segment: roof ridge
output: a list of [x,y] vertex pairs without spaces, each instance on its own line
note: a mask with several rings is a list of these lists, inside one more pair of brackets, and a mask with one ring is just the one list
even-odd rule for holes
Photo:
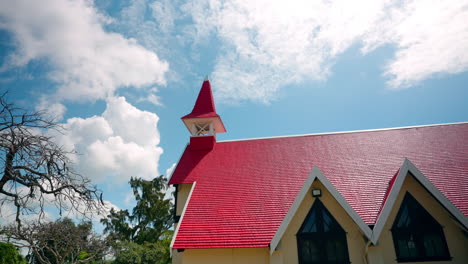
[[468,121],[464,121],[462,122],[445,123],[433,124],[421,125],[409,126],[397,127],[383,128],[373,129],[355,130],[345,131],[327,132],[323,132],[306,134],[286,135],[282,136],[260,137],[256,138],[236,139],[225,140],[217,141],[217,143],[232,142],[242,141],[261,140],[265,139],[288,138],[299,137],[314,136],[325,135],[346,134],[359,133],[370,132],[374,132],[394,130],[405,129],[418,128],[429,127],[442,126],[455,125],[468,124]]

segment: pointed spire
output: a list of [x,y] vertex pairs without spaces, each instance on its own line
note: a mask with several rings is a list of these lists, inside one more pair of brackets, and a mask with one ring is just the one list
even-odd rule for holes
[[216,112],[211,86],[209,80],[205,79],[202,86],[195,104],[191,113],[181,118],[184,119],[191,118],[210,117],[220,117]]
[[194,106],[190,114],[186,115],[181,118],[184,123],[193,136],[214,135],[217,133],[227,132],[220,117],[216,112],[212,91],[210,82],[207,77],[206,77],[203,83],[196,101]]

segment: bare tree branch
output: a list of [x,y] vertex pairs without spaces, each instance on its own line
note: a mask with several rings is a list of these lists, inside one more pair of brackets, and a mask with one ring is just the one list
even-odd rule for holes
[[48,205],[55,205],[60,212],[71,210],[84,214],[97,211],[102,212],[104,208],[101,197],[102,193],[95,186],[91,184],[90,180],[75,172],[73,168],[73,163],[70,157],[74,152],[63,149],[47,131],[53,130],[63,134],[64,129],[43,111],[29,112],[10,103],[6,99],[6,93],[0,95],[0,171],[0,204],[13,204],[16,208],[15,220],[20,228],[22,215],[37,214],[39,222],[44,216],[44,207]]

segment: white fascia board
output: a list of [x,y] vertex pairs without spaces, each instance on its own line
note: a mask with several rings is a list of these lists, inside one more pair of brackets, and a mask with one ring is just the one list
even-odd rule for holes
[[272,239],[270,243],[270,255],[272,255],[280,241],[284,233],[292,220],[298,209],[301,203],[307,194],[310,187],[315,179],[319,173],[321,173],[318,167],[314,166],[312,170],[303,185],[283,220]]
[[372,231],[367,225],[341,195],[332,184],[324,175],[318,167],[314,166],[308,177],[304,183],[302,187],[291,206],[275,234],[272,239],[270,243],[270,255],[273,254],[280,241],[286,230],[293,218],[296,214],[299,207],[302,202],[307,194],[315,179],[319,179],[324,186],[332,195],[353,220],[359,227],[366,237],[370,240]]
[[449,199],[429,180],[424,174],[419,171],[415,165],[408,160],[409,172],[428,190],[445,208],[450,213],[468,230],[468,219]]
[[[173,237],[170,244],[170,249],[172,249],[178,233],[180,227],[183,221],[184,216],[187,208],[190,201],[191,197],[196,185],[196,180],[193,184],[189,194],[187,198],[187,200],[184,206],[181,216],[179,220],[179,224],[178,224],[176,229],[173,235]],[[171,253],[172,255],[172,250]]]
[[358,226],[364,235],[370,240],[372,236],[372,231],[370,228],[362,219],[358,214],[332,184],[324,175],[321,171],[318,177],[318,178],[327,189],[342,207],[352,219]]
[[370,241],[375,245],[376,245],[385,224],[396,201],[396,199],[402,187],[402,185],[408,173],[409,160],[405,159],[396,177],[381,211],[377,218],[376,223],[373,229],[373,235]]
[[187,143],[184,149],[184,152],[183,150],[181,155],[180,155],[175,167],[174,168],[171,173],[170,177],[168,177],[168,182],[170,182],[170,181],[172,177],[172,176],[177,168],[183,155],[185,152],[189,144],[190,143]]
[[405,159],[390,192],[382,210],[376,222],[373,232],[372,242],[376,244],[389,217],[391,210],[393,209],[398,195],[401,191],[402,185],[408,174],[408,172],[412,174],[421,185],[458,221],[468,230],[468,218],[456,207],[445,196],[409,159]]
[[345,131],[327,132],[313,133],[305,134],[289,135],[281,136],[261,137],[255,138],[237,139],[233,139],[217,141],[219,142],[217,143],[230,142],[246,141],[257,140],[271,139],[284,138],[292,138],[297,137],[316,136],[331,135],[348,134],[355,133],[372,132],[387,131],[405,129],[422,128],[427,127],[442,126],[455,125],[468,124],[466,120],[465,122],[443,123],[438,124],[420,125],[411,126],[397,127],[386,128],[374,129],[357,130]]

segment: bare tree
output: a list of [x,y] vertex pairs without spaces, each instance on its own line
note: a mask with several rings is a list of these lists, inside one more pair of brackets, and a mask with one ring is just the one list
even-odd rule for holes
[[15,218],[18,228],[21,227],[21,221],[22,215],[37,214],[37,220],[43,219],[45,206],[53,205],[60,210],[72,210],[82,214],[103,209],[102,194],[95,186],[91,185],[90,180],[75,172],[69,155],[74,153],[65,150],[55,142],[53,137],[46,133],[51,130],[63,132],[63,128],[44,112],[31,112],[17,107],[6,100],[6,94],[0,95],[0,206],[11,204],[15,207]]
[[3,240],[7,239],[11,243],[21,248],[25,248],[29,250],[28,258],[30,263],[53,264],[59,264],[66,263],[70,264],[79,263],[88,263],[94,260],[102,260],[107,253],[109,248],[104,238],[93,232],[91,222],[82,222],[77,225],[70,219],[64,218],[54,222],[42,223],[35,222],[24,225],[19,228],[14,225],[4,228],[4,233]]

